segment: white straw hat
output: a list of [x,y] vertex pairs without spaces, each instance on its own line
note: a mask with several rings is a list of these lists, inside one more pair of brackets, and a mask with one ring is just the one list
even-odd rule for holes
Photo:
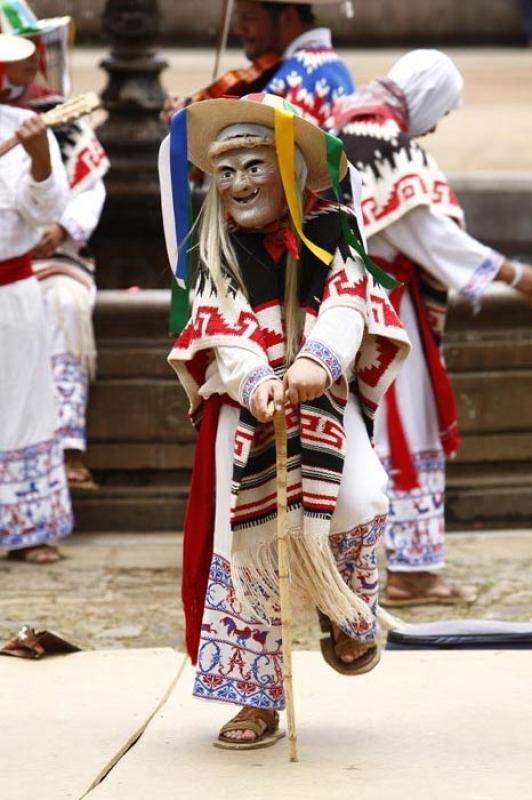
[[6,63],[20,61],[30,57],[36,49],[34,44],[30,40],[16,36],[11,36],[4,34],[0,34],[0,63]]

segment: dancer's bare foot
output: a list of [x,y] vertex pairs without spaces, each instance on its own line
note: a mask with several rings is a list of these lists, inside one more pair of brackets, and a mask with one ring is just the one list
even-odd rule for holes
[[400,572],[388,571],[387,585],[379,600],[383,606],[398,607],[431,604],[449,604],[472,603],[476,600],[477,595],[474,588],[465,586],[461,587],[448,581],[438,574],[423,571],[419,572]]
[[65,458],[65,470],[68,483],[71,488],[96,488],[96,484],[90,471],[84,463],[82,451],[76,450],[65,450],[64,456]]
[[36,546],[9,551],[7,555],[7,559],[42,565],[55,563],[64,558],[58,548],[54,546],[45,544]]
[[349,637],[335,625],[333,625],[333,634],[336,645],[340,645],[337,651],[337,656],[344,664],[351,664],[374,647],[374,643],[363,642],[357,641]]

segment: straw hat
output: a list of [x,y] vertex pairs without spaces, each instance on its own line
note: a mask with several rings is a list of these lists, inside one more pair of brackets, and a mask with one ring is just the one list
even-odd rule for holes
[[6,63],[20,61],[30,57],[35,50],[35,45],[29,40],[10,35],[0,34],[0,63]]
[[[332,183],[327,156],[326,133],[316,126],[300,117],[296,108],[279,96],[264,93],[248,95],[241,99],[229,99],[225,98],[200,101],[187,107],[187,132],[188,158],[206,174],[212,174],[213,168],[209,153],[209,147],[223,129],[231,125],[239,123],[258,124],[275,129],[275,110],[286,111],[294,115],[294,139],[304,158],[308,171],[306,186],[312,191],[319,192],[329,188]],[[340,180],[344,177],[347,171],[347,159],[343,153],[340,165]]]
[[69,16],[57,17],[39,20],[25,0],[0,0],[0,31],[8,35],[21,36],[36,36],[44,34],[56,29],[70,24],[72,20]]

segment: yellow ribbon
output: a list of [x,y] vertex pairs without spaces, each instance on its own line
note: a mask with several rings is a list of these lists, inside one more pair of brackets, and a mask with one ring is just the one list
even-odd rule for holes
[[300,204],[295,182],[295,135],[294,114],[283,108],[275,107],[275,134],[279,167],[283,186],[289,210],[296,231],[301,240],[312,253],[326,265],[330,264],[333,258],[332,254],[315,244],[306,237],[303,230]]

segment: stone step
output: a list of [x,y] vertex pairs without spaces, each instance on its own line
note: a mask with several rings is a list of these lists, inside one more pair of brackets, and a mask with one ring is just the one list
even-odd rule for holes
[[[182,530],[188,491],[188,476],[176,475],[173,482],[164,483],[138,484],[139,474],[136,483],[130,474],[114,476],[113,484],[101,483],[96,491],[76,490],[73,495],[77,532],[174,532]],[[529,527],[532,516],[532,464],[506,464],[503,475],[498,464],[486,464],[473,475],[468,468],[453,462],[449,465],[446,504],[449,530],[461,530],[475,528],[508,528]],[[95,472],[96,480],[105,480],[105,473]]]
[[[171,341],[166,335],[169,293],[161,289],[132,292],[105,290],[99,293],[95,316],[98,351],[98,377],[90,392],[88,461],[101,486],[94,492],[76,492],[74,500],[77,524],[79,531],[173,531],[181,529],[196,436],[187,417],[187,400],[166,360]],[[491,287],[477,315],[464,301],[455,300],[451,308],[445,350],[458,402],[462,443],[458,457],[449,464],[449,483],[447,505],[449,525],[458,529],[474,526],[518,526],[529,523],[532,512],[532,416],[532,311],[509,290],[499,287]]]
[[[124,480],[123,484],[107,485],[100,483],[96,490],[74,490],[73,499],[76,531],[96,533],[105,532],[176,532],[182,530],[186,501],[188,493],[188,482],[183,481],[164,485],[132,485]],[[101,480],[101,476],[96,471],[95,476],[97,481]]]

